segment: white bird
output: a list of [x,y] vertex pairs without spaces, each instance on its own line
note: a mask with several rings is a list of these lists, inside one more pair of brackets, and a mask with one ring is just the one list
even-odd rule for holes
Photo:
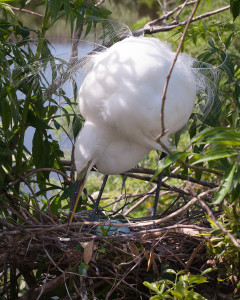
[[[78,136],[75,145],[75,163],[80,184],[79,198],[88,175],[93,166],[97,167],[98,171],[106,175],[122,173],[132,168],[139,162],[153,149],[164,151],[155,140],[161,131],[161,121],[160,114],[164,84],[175,54],[169,45],[154,38],[144,37],[135,37],[131,36],[115,44],[101,53],[94,56],[94,62],[91,70],[85,78],[79,91],[79,103],[80,111],[85,120],[85,124]],[[164,122],[166,133],[161,139],[162,144],[169,145],[169,135],[178,131],[187,123],[193,111],[197,92],[195,76],[192,71],[193,58],[185,54],[180,54],[175,65],[169,82],[164,109]],[[76,209],[76,202],[70,222]]]

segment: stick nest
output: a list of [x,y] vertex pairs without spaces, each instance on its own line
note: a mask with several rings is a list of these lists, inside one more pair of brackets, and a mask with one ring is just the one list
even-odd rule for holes
[[59,296],[59,299],[137,299],[149,299],[149,290],[143,285],[144,281],[153,282],[164,277],[165,269],[183,270],[198,274],[206,267],[206,260],[204,243],[209,237],[209,224],[204,217],[204,212],[197,199],[208,199],[212,193],[212,189],[208,189],[200,195],[189,197],[186,202],[178,196],[179,203],[172,206],[154,220],[149,218],[129,219],[125,217],[120,217],[118,222],[107,219],[102,219],[98,222],[89,222],[85,212],[75,214],[73,222],[69,225],[67,221],[67,216],[63,213],[54,216],[41,212],[36,208],[32,211],[23,206],[10,210],[21,219],[23,223],[15,223],[14,218],[10,220],[2,219],[1,223],[5,230],[1,232],[0,247],[1,266],[3,273],[8,268],[16,267],[18,276],[28,285],[25,291],[19,299],[51,299],[51,295]]

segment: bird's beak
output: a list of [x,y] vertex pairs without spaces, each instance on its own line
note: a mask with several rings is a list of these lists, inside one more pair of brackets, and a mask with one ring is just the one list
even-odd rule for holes
[[70,212],[69,223],[68,221],[69,225],[70,225],[73,219],[78,203],[84,188],[88,174],[90,170],[90,166],[92,161],[90,161],[86,166],[77,176],[77,182],[76,180],[77,185],[76,190],[71,200],[71,208],[72,208]]

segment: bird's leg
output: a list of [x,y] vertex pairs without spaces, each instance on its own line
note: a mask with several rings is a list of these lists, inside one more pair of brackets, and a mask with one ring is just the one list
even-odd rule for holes
[[75,212],[81,195],[84,187],[85,181],[85,177],[81,180],[76,180],[75,185],[76,185],[75,188],[73,195],[71,199],[70,208],[70,213],[68,219],[68,223],[71,224]]
[[[163,174],[163,170],[158,176],[157,186],[155,198],[154,203],[152,214],[152,219],[155,219],[157,210],[157,206],[159,198],[159,195],[161,187]],[[162,152],[159,160],[163,159],[166,155],[166,153]]]
[[94,209],[90,218],[91,221],[97,221],[98,219],[98,212],[97,214],[98,210],[100,201],[106,184],[108,177],[108,175],[105,175],[103,179],[102,185],[99,192],[97,199],[94,206]]

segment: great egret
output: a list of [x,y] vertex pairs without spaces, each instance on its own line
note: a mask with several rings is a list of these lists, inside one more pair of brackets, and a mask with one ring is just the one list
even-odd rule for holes
[[[140,161],[153,149],[164,151],[155,140],[161,130],[161,122],[160,115],[162,94],[167,75],[175,55],[168,44],[162,42],[155,38],[131,36],[121,41],[116,43],[108,49],[94,56],[93,67],[84,79],[79,92],[79,103],[80,111],[85,120],[84,126],[77,138],[75,145],[75,162],[79,184],[79,191],[69,223],[71,223],[78,201],[89,173],[95,164],[98,171],[106,175],[123,173],[133,167]],[[168,137],[182,128],[188,121],[193,111],[197,92],[196,79],[192,70],[193,58],[185,54],[180,54],[174,67],[169,83],[164,110],[164,118],[166,133],[161,139],[162,144],[169,145]]]

